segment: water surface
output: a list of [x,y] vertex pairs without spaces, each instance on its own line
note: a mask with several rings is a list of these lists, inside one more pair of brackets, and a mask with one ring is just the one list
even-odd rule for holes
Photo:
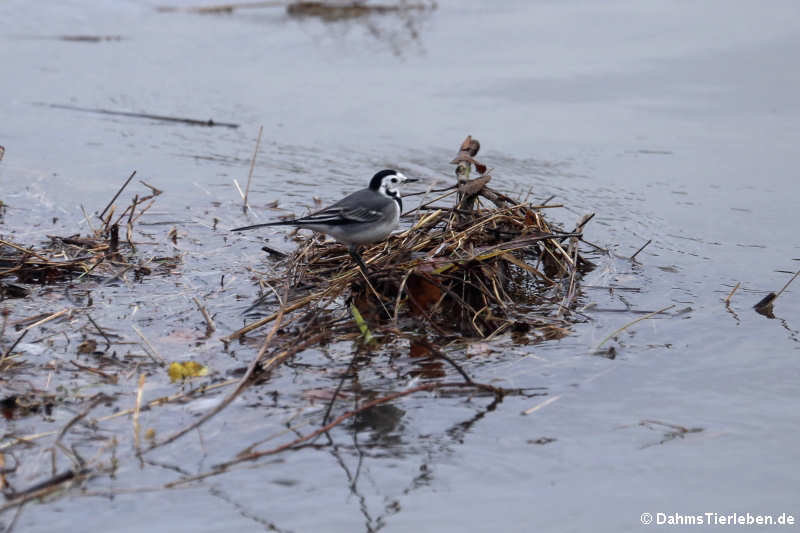
[[[441,2],[434,11],[334,21],[288,17],[282,9],[244,10],[220,17],[158,12],[148,2],[76,2],[5,2],[0,8],[0,142],[7,150],[0,167],[0,199],[9,204],[0,231],[17,242],[40,243],[46,235],[85,231],[80,205],[99,211],[131,170],[165,191],[147,221],[157,250],[181,256],[179,278],[152,276],[140,284],[98,288],[93,299],[114,303],[94,317],[135,342],[130,323],[138,324],[167,359],[195,357],[222,374],[248,363],[255,347],[241,346],[226,354],[215,339],[195,342],[203,324],[190,296],[202,294],[223,335],[236,329],[256,291],[250,269],[269,270],[257,236],[231,237],[224,229],[275,217],[270,201],[297,212],[360,187],[376,169],[395,166],[433,182],[451,179],[450,159],[466,133],[480,139],[497,188],[542,200],[553,195],[569,208],[551,215],[569,227],[585,213],[595,212],[585,237],[625,258],[652,239],[636,262],[597,254],[598,268],[584,279],[584,285],[636,287],[638,292],[586,287],[580,300],[589,318],[564,339],[527,347],[504,337],[462,363],[475,379],[513,387],[543,387],[548,396],[506,399],[409,397],[395,403],[378,419],[331,433],[338,446],[296,451],[180,489],[124,493],[159,486],[185,473],[200,473],[258,439],[271,435],[301,406],[313,424],[322,415],[308,392],[330,386],[349,361],[351,345],[306,351],[195,434],[149,458],[162,466],[123,461],[114,478],[97,478],[54,502],[26,506],[17,525],[20,531],[114,530],[291,531],[637,530],[641,513],[796,513],[800,315],[796,284],[780,297],[771,320],[750,309],[767,292],[779,289],[800,266],[796,219],[800,76],[792,60],[800,54],[797,3],[565,2]],[[197,127],[55,109],[45,104],[139,111],[239,123],[238,129]],[[27,384],[46,390],[52,363],[74,359],[74,346],[58,340],[43,353],[29,353]],[[212,405],[200,400],[143,413],[143,424],[160,429],[183,426]],[[78,405],[6,424],[18,435],[61,427],[81,409]],[[672,304],[673,315],[640,323],[615,339],[615,360],[590,355],[605,335],[640,315]],[[265,126],[251,193],[255,214],[243,215],[233,179],[244,185],[259,125]],[[412,361],[398,359],[395,376],[362,369],[362,385],[382,390],[401,389]],[[41,312],[41,298],[50,295],[57,308],[61,290],[41,287],[33,299],[3,303],[18,318]],[[49,454],[28,455],[15,479],[32,483],[49,475]],[[147,399],[174,393],[178,387],[154,376],[148,379]],[[63,35],[120,36],[96,43],[58,40]],[[107,430],[130,439],[130,419],[120,419]],[[294,245],[275,232],[269,244],[289,250]],[[741,283],[728,311],[722,301],[737,282]],[[678,435],[668,426],[644,420],[700,430]],[[181,235],[175,248],[166,237],[173,226]],[[56,371],[51,379],[68,386],[71,379]],[[552,399],[526,417],[520,412]],[[135,391],[135,374],[123,390]]]

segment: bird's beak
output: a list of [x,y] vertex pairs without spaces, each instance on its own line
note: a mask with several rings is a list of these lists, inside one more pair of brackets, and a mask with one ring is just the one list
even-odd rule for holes
[[416,182],[420,181],[419,179],[415,178],[410,178],[406,177],[405,180],[405,182]]

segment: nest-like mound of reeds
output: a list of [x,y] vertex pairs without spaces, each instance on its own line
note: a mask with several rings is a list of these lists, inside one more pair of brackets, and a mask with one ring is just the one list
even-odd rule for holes
[[[426,331],[417,327],[421,321],[441,337],[491,337],[507,330],[533,332],[537,338],[562,337],[569,325],[568,310],[577,292],[577,274],[591,267],[591,263],[580,255],[578,244],[587,216],[570,232],[561,231],[547,221],[543,212],[553,206],[522,203],[490,188],[486,167],[474,159],[480,147],[477,141],[467,137],[455,159],[457,184],[434,193],[445,193],[404,215],[416,217],[411,228],[361,252],[370,271],[367,279],[340,244],[309,239],[285,261],[284,267],[267,284],[288,283],[292,288],[281,312],[306,311],[301,317],[291,320],[296,328],[282,329],[296,340],[325,329],[338,331],[355,326],[338,312],[347,301],[356,324],[366,336],[369,328],[379,327],[408,337]],[[222,340],[230,341],[277,318],[277,312],[245,327]],[[440,205],[445,198],[456,198],[450,207]],[[479,177],[469,179],[474,168]]]

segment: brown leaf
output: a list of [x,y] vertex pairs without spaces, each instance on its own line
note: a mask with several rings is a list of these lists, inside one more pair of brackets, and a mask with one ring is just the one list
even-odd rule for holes
[[451,161],[451,164],[457,164],[461,162],[467,162],[472,164],[480,174],[485,174],[487,167],[474,159],[474,156],[480,151],[480,144],[478,140],[473,139],[469,134],[461,144],[458,155]]
[[409,371],[410,376],[421,377],[427,379],[438,379],[446,377],[446,372],[443,363],[440,361],[430,361],[419,364],[415,369]]
[[491,180],[491,176],[487,175],[479,178],[468,181],[464,183],[459,183],[458,189],[461,194],[467,196],[472,196],[476,194]]
[[413,358],[425,357],[429,357],[431,353],[430,348],[424,343],[413,341],[410,344],[410,351],[409,355]]
[[471,135],[468,135],[462,143],[460,148],[460,152],[464,152],[470,156],[475,156],[478,152],[480,148],[480,142],[476,139],[472,139]]
[[773,308],[773,304],[777,297],[776,293],[771,292],[757,303],[753,306],[756,312],[768,318],[775,318]]
[[426,314],[433,305],[438,302],[442,295],[442,291],[437,286],[422,275],[412,274],[408,279],[406,286],[406,290],[409,295],[409,304],[412,311],[416,314]]
[[470,163],[475,166],[476,170],[481,174],[486,173],[487,167],[475,159],[471,156],[461,151],[451,162],[451,164],[457,164],[461,162],[466,162]]
[[93,339],[88,339],[83,342],[77,347],[77,354],[91,354],[95,352],[97,348],[97,342]]
[[356,306],[361,315],[363,320],[367,323],[374,323],[380,320],[381,312],[381,305],[376,300],[373,294],[370,293],[365,290],[361,291],[354,291],[352,303]]

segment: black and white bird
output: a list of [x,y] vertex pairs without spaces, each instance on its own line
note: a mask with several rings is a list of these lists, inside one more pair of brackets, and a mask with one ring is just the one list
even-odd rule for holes
[[358,252],[359,245],[370,244],[384,240],[397,228],[402,210],[402,201],[399,189],[400,184],[419,180],[407,177],[399,171],[386,169],[376,173],[371,179],[368,187],[353,193],[332,205],[323,209],[300,218],[252,225],[233,229],[230,231],[242,231],[271,226],[286,225],[304,228],[329,235],[338,241],[348,246],[348,251],[367,276],[367,269]]

